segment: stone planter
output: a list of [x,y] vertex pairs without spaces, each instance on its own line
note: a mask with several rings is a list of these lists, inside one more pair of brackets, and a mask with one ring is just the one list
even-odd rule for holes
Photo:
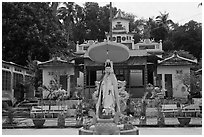
[[33,124],[34,124],[36,128],[40,128],[43,127],[44,123],[45,123],[45,119],[43,118],[34,118],[33,120]]
[[120,135],[139,135],[139,130],[136,126],[135,128],[130,130],[126,130],[120,131]]
[[180,124],[180,126],[188,126],[191,120],[191,118],[189,117],[179,117],[177,118]]
[[[136,126],[134,129],[128,130],[124,130],[120,131],[120,135],[139,135],[139,130]],[[94,135],[94,131],[92,130],[87,130],[83,128],[80,128],[79,131],[79,135]]]

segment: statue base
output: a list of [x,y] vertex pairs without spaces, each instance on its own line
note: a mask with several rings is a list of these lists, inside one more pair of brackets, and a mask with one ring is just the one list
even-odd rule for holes
[[116,125],[118,124],[114,123],[114,119],[97,119],[97,120],[96,124],[91,126],[89,130],[82,128],[79,129],[79,135],[139,135],[139,129],[136,127],[132,128],[134,129],[126,130],[120,130],[120,125]]

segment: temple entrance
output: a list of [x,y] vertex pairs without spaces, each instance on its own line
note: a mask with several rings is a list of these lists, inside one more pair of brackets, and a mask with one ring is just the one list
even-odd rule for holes
[[165,74],[165,87],[167,91],[166,92],[166,97],[168,98],[172,98],[173,97],[172,84],[172,74]]
[[60,85],[62,85],[62,89],[66,90],[67,92],[67,85],[68,87],[67,80],[67,75],[61,75],[60,78]]

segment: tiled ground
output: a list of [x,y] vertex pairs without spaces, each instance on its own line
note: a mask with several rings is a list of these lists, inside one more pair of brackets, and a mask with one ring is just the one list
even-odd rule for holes
[[[16,126],[20,127],[23,127],[34,126],[32,120],[33,119],[29,119],[17,118],[19,119],[15,119],[16,122],[17,120],[19,124]],[[165,124],[168,125],[176,125],[180,123],[178,121],[177,118],[165,118]],[[52,126],[57,126],[57,118],[53,118],[55,119],[46,119],[46,121],[44,125],[46,127],[47,125],[47,127],[51,126],[54,127]],[[76,122],[75,118],[73,117],[71,118],[66,118],[66,124],[64,125],[69,126],[75,126]],[[191,120],[190,124],[197,125],[202,125],[202,118],[191,118]],[[147,118],[147,125],[157,125],[157,119],[155,118]],[[135,125],[139,125],[139,120],[140,119],[136,118],[133,120],[133,124]]]

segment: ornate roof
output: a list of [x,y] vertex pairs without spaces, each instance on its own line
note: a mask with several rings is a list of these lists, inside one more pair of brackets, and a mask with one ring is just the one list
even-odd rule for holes
[[62,66],[70,64],[74,64],[69,62],[69,61],[61,59],[60,57],[53,57],[53,58],[47,61],[38,63],[39,66],[42,67],[58,66]]
[[129,20],[127,16],[126,17],[124,13],[121,13],[123,12],[119,9],[115,16],[114,15],[113,19],[122,19]]
[[16,66],[24,69],[28,69],[28,67],[17,64],[13,62],[10,62],[2,60],[2,64],[4,64]]
[[197,63],[197,60],[193,60],[182,57],[178,55],[176,51],[175,51],[173,55],[172,56],[167,58],[163,60],[158,62],[160,66],[161,65],[165,65],[164,66],[168,65],[181,66],[182,65],[183,66],[192,65]]

